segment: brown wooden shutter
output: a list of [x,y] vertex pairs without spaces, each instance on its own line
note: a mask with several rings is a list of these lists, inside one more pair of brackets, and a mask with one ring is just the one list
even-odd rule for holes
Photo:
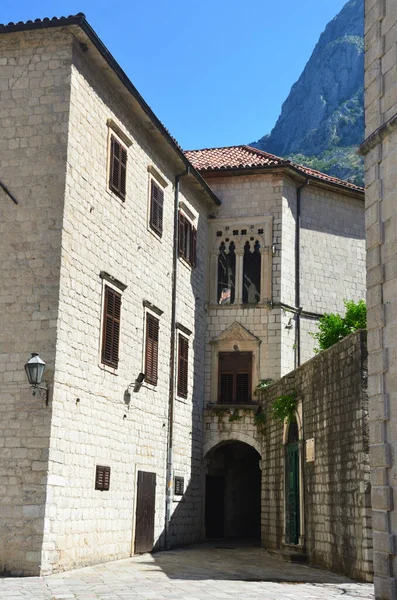
[[179,213],[179,233],[178,238],[179,256],[186,258],[185,257],[185,241],[186,237],[185,230],[185,217],[181,214],[183,213]]
[[110,177],[109,186],[117,195],[123,199],[125,199],[126,193],[126,180],[127,158],[127,149],[113,136],[111,136],[110,163]]
[[120,321],[121,315],[121,294],[109,287],[105,285],[105,296],[104,307],[103,326],[102,349],[102,362],[117,369],[119,358]]
[[151,194],[150,217],[150,226],[160,235],[162,235],[163,229],[163,215],[164,193],[162,189],[152,180],[151,183]]
[[153,385],[157,385],[158,375],[158,352],[159,330],[159,320],[149,313],[147,313],[146,322],[146,338],[145,361],[145,380]]
[[252,388],[252,353],[248,352],[225,352],[219,354],[219,359],[218,396],[218,402],[225,404],[245,404],[251,402]]
[[196,267],[196,257],[197,237],[197,231],[192,225],[192,228],[190,240],[191,244],[190,255],[190,262],[192,266],[192,267]]
[[110,488],[110,474],[111,470],[110,467],[97,465],[99,466],[96,466],[95,487],[96,490],[104,491],[108,491]]
[[178,344],[178,395],[182,397],[187,398],[188,394],[188,350],[189,344],[188,339],[181,335],[179,335]]

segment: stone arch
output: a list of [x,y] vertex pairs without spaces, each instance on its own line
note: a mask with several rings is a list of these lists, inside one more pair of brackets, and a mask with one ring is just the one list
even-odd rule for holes
[[245,433],[237,432],[233,432],[231,435],[230,432],[224,432],[217,434],[217,437],[208,438],[203,447],[203,457],[207,458],[208,454],[216,448],[222,444],[226,443],[241,442],[245,443],[255,449],[262,459],[262,452],[261,443],[256,439],[252,436]]

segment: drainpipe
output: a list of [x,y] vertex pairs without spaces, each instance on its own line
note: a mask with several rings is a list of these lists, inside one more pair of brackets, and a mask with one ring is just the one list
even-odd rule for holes
[[176,307],[177,285],[178,244],[179,238],[179,222],[178,218],[179,212],[179,201],[180,179],[190,173],[190,166],[187,166],[185,172],[176,176],[174,188],[174,229],[173,252],[172,283],[171,325],[170,340],[170,362],[169,385],[168,435],[167,444],[166,494],[165,521],[165,548],[170,548],[169,524],[170,524],[172,500],[172,491],[173,440],[174,395],[175,379],[175,351],[176,329]]
[[302,189],[309,185],[310,182],[307,178],[306,182],[297,188],[296,226],[295,231],[295,299],[296,317],[295,340],[295,368],[299,367],[301,363],[301,332],[300,323],[302,309],[301,305],[300,274],[300,233],[301,211],[301,193]]

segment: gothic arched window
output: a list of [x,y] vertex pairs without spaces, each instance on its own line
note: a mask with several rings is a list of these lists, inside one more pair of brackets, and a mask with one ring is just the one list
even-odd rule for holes
[[233,304],[235,300],[235,286],[236,264],[235,246],[233,242],[227,245],[223,241],[219,247],[218,266],[218,275],[217,298],[219,304]]
[[260,298],[261,274],[261,262],[260,245],[257,240],[254,244],[252,252],[251,249],[251,244],[247,241],[244,248],[243,267],[243,304],[255,304],[259,302]]

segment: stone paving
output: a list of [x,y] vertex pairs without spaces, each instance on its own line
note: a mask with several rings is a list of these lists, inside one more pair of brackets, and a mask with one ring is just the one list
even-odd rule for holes
[[0,600],[276,600],[283,599],[334,600],[342,597],[346,600],[374,600],[373,585],[356,583],[342,576],[303,565],[286,563],[276,557],[271,556],[263,549],[256,547],[229,546],[225,544],[205,544],[182,549],[143,555],[120,561],[85,568],[42,578],[0,578]]

